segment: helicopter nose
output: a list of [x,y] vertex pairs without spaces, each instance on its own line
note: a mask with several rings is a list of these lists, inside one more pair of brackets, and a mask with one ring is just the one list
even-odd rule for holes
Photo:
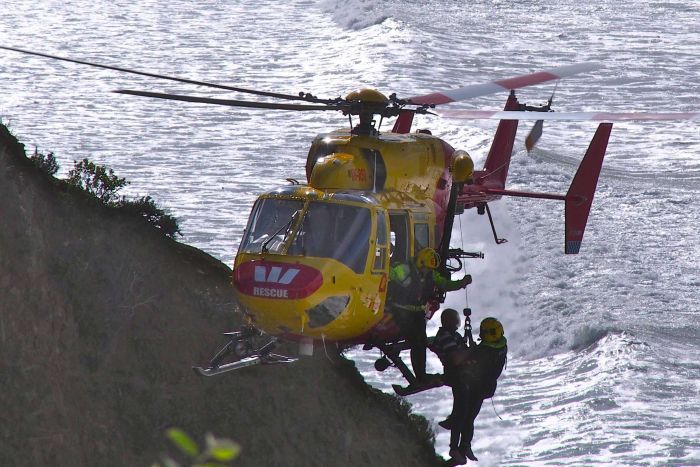
[[316,305],[305,310],[305,313],[308,318],[308,326],[312,329],[323,327],[329,324],[339,317],[342,312],[347,308],[351,298],[349,294],[343,295],[336,295],[325,298],[324,300]]
[[255,260],[243,263],[235,269],[233,280],[235,286],[242,293],[254,297],[285,300],[296,300],[308,297],[321,287],[323,280],[322,272],[308,265],[282,263],[263,260]]
[[330,337],[334,331],[330,328],[347,310],[355,306],[357,293],[353,282],[354,274],[329,268],[328,263],[317,259],[308,260],[310,263],[276,261],[263,258],[258,258],[238,264],[233,273],[233,283],[237,298],[244,307],[259,328],[273,335],[283,333],[290,336],[305,336],[315,338],[322,336]]

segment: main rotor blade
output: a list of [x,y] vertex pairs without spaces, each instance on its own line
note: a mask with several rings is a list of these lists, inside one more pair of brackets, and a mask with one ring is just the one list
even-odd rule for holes
[[289,104],[234,100],[220,99],[192,96],[132,90],[116,90],[111,92],[117,93],[171,100],[200,103],[212,104],[237,107],[302,111],[315,111],[344,110],[344,107],[339,106],[323,105]]
[[601,121],[605,122],[626,121],[662,121],[685,120],[700,120],[700,112],[539,112],[517,111],[493,111],[475,110],[445,109],[438,112],[439,116],[447,118],[472,119],[519,120],[584,121]]
[[256,90],[205,82],[183,78],[163,75],[124,68],[58,56],[11,47],[0,45],[1,49],[63,61],[117,71],[127,73],[155,78],[203,86],[250,94],[288,100],[307,100],[297,95],[292,95]]
[[463,100],[538,84],[553,80],[556,80],[576,74],[591,71],[601,67],[600,63],[592,62],[589,62],[550,69],[538,72],[495,81],[488,83],[473,85],[445,91],[441,91],[421,96],[417,96],[409,98],[409,103],[423,105],[439,105]]

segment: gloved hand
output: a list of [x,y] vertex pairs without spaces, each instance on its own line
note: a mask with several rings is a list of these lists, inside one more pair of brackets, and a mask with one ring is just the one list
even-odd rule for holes
[[470,274],[466,275],[460,280],[460,287],[463,288],[472,283],[472,278]]

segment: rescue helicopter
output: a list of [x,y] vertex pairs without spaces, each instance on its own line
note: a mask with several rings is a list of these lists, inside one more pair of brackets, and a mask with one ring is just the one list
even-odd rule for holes
[[[351,92],[344,97],[320,98],[309,93],[287,94],[234,87],[104,65],[0,45],[1,49],[119,71],[272,98],[276,102],[222,99],[134,90],[116,90],[120,94],[245,108],[310,112],[338,112],[349,119],[349,126],[314,137],[306,158],[306,182],[291,180],[289,184],[259,195],[254,204],[233,265],[232,286],[247,322],[240,330],[226,333],[227,342],[206,366],[193,368],[198,375],[213,376],[257,364],[291,363],[297,359],[273,352],[280,342],[298,342],[300,355],[310,355],[315,345],[363,346],[364,350],[379,348],[381,356],[374,365],[379,372],[395,365],[410,386],[393,386],[402,396],[425,388],[415,388],[416,378],[400,356],[408,347],[392,317],[387,291],[391,264],[410,261],[427,248],[437,252],[439,270],[448,275],[462,269],[464,259],[483,258],[483,254],[449,247],[454,219],[468,208],[488,217],[496,244],[506,242],[497,233],[489,204],[505,196],[564,201],[564,254],[579,253],[614,120],[700,120],[700,113],[556,113],[551,110],[552,98],[543,107],[520,104],[514,90],[553,81],[599,68],[595,63],[574,64],[500,80],[405,98],[367,88]],[[529,150],[537,141],[545,119],[601,121],[566,193],[560,194],[517,191],[505,187],[519,120],[537,121],[527,140]],[[411,131],[415,115],[434,114],[439,106],[493,93],[508,94],[503,111],[456,111],[447,117],[500,119],[483,167],[476,171],[470,155],[427,131]],[[446,295],[435,289],[426,308],[426,319],[430,319]],[[396,118],[390,131],[380,130],[385,119]]]

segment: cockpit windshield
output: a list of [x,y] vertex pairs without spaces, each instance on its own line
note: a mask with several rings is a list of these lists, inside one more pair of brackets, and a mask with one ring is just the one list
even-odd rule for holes
[[[255,205],[240,251],[246,253],[268,253],[336,259],[358,273],[363,273],[368,259],[371,230],[371,212],[369,208],[353,205],[321,201],[310,201],[304,210],[304,201],[297,199],[273,198],[263,198]],[[285,244],[290,242],[289,248],[285,252]],[[303,218],[299,222],[299,217],[303,212]]]
[[264,251],[281,254],[284,243],[294,222],[295,213],[303,209],[303,201],[294,199],[264,198],[257,203],[251,218],[247,232],[241,246],[241,251],[248,253],[260,253]]
[[369,241],[371,230],[371,214],[368,208],[350,205],[317,201],[311,201],[308,206],[303,219],[287,254],[336,259],[358,273],[362,273],[365,268],[369,250]]

